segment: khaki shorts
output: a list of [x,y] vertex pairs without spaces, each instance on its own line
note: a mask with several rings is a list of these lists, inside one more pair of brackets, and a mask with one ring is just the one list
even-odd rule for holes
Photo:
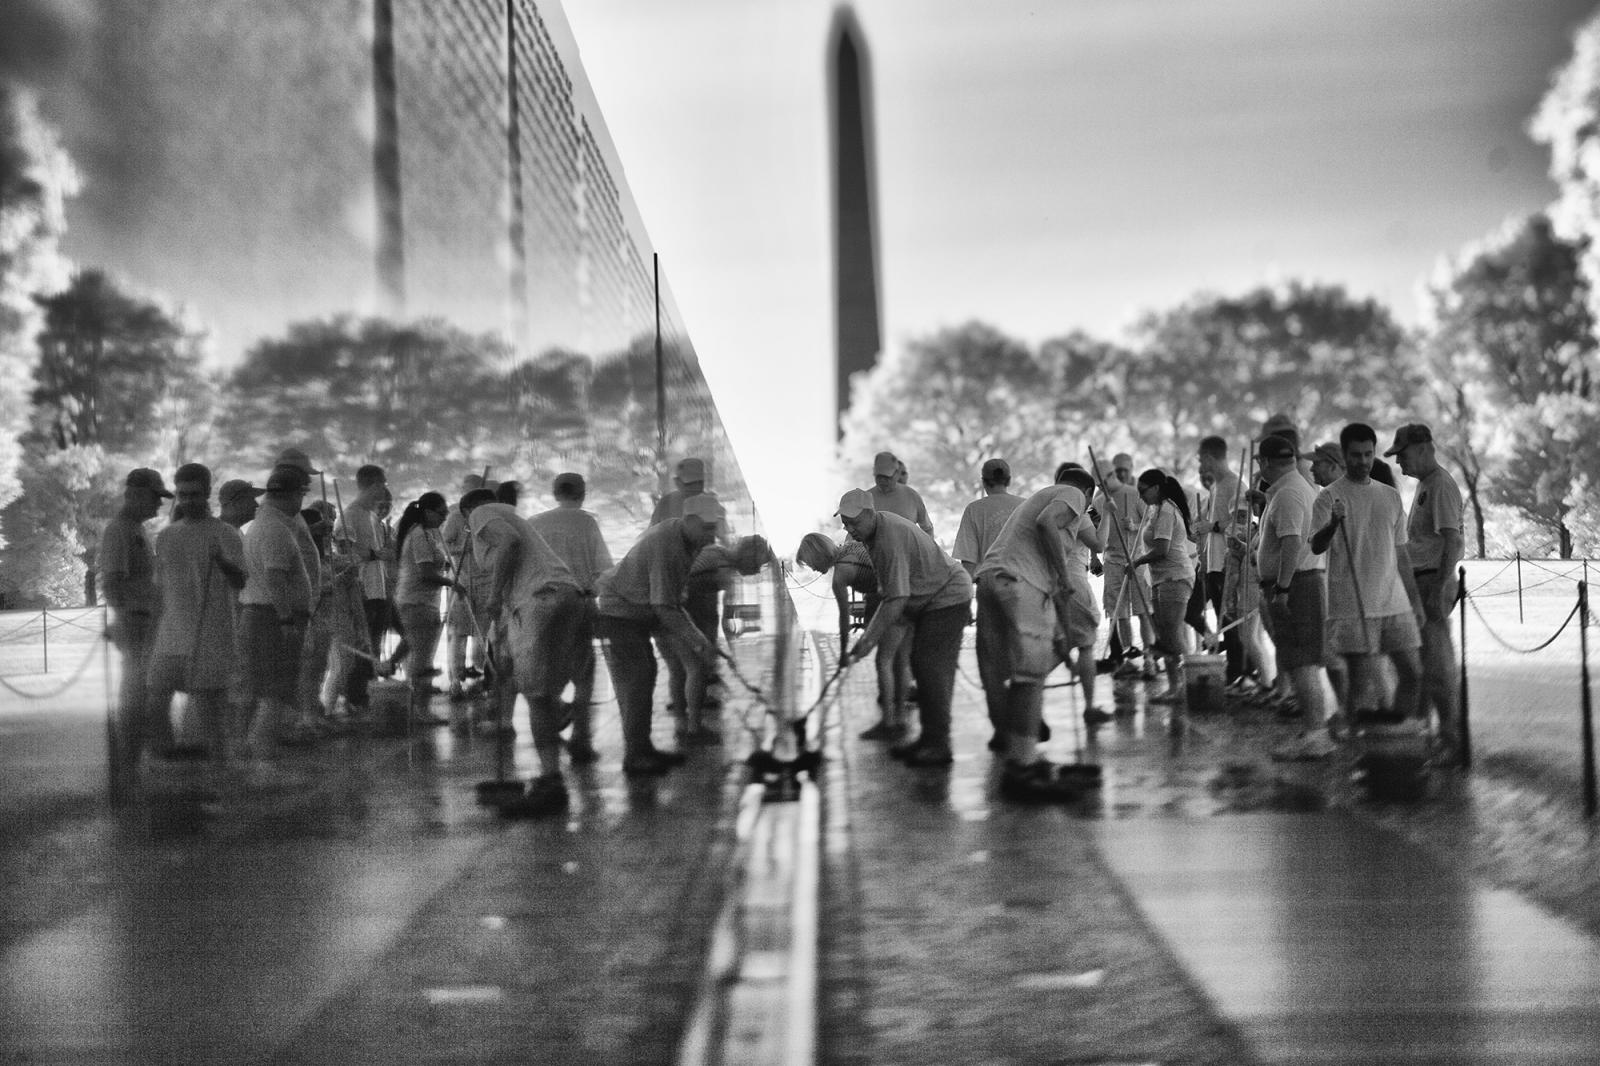
[[1414,615],[1409,612],[1362,620],[1358,618],[1328,619],[1327,624],[1327,649],[1330,654],[1343,655],[1384,654],[1418,649],[1422,643]]
[[982,625],[978,636],[980,656],[989,657],[998,670],[990,674],[997,680],[1040,683],[1059,661],[1055,651],[1056,615],[1053,602],[1047,594],[1007,574],[989,573],[980,578],[978,591],[982,608],[980,614]]

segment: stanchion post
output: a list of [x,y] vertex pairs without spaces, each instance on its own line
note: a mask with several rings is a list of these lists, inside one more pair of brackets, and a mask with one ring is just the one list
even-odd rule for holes
[[1519,614],[1519,624],[1525,623],[1524,612],[1523,593],[1522,570],[1522,562],[1520,551],[1515,554],[1517,581],[1517,587]]
[[42,629],[43,651],[43,672],[49,674],[49,661],[48,638],[49,625],[48,618],[48,605],[46,604],[42,609],[41,613]]
[[1588,602],[1587,583],[1579,584],[1580,646],[1580,665],[1585,817],[1592,819],[1600,807],[1600,789],[1597,789],[1596,759],[1591,692],[1587,650]]
[[1472,760],[1472,750],[1470,724],[1467,655],[1467,628],[1466,624],[1467,600],[1466,569],[1462,565],[1458,570],[1458,587],[1457,604],[1460,639],[1459,699],[1460,766],[1463,770],[1470,769]]

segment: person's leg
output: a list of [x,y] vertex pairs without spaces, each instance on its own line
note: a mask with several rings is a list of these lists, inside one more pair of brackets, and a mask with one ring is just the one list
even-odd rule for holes
[[998,578],[986,572],[977,582],[976,648],[979,677],[984,691],[988,717],[996,737],[1003,735],[1010,668],[1007,654],[1005,629],[1007,622],[995,586]]
[[908,716],[906,708],[909,686],[909,626],[898,622],[885,632],[875,652],[875,666],[879,681],[880,703],[884,724],[897,734],[902,734],[906,729]]
[[596,603],[594,596],[584,596],[578,604],[573,637],[574,648],[572,724],[570,738],[570,752],[575,761],[590,761],[589,756],[594,752],[592,728],[596,664],[594,646]]
[[604,655],[618,700],[624,745],[625,759],[647,757],[655,753],[651,739],[651,721],[653,694],[656,680],[656,659],[650,640],[650,624],[627,619],[600,616],[596,628],[602,638]]
[[908,762],[924,761],[931,764],[950,761],[951,702],[962,634],[970,615],[970,607],[963,603],[954,606],[924,611],[912,624],[908,642],[911,671],[919,692],[919,713],[922,729],[918,752],[908,756]]
[[571,602],[558,595],[540,594],[530,602],[520,604],[513,610],[508,630],[508,641],[512,648],[517,686],[528,704],[531,736],[541,775],[560,775],[560,734],[562,719],[558,695],[571,668],[564,651],[575,619]]
[[1013,579],[996,585],[996,601],[1003,615],[1002,629],[1005,647],[1005,666],[1008,683],[1005,722],[1008,764],[1025,766],[1037,761],[1042,718],[1043,682],[1056,661],[1054,642],[1057,622],[1053,604],[1046,593]]
[[441,629],[439,612],[436,606],[405,604],[400,609],[402,626],[410,636],[407,646],[406,675],[411,694],[411,712],[414,723],[428,726],[444,724],[444,720],[431,713],[433,666]]

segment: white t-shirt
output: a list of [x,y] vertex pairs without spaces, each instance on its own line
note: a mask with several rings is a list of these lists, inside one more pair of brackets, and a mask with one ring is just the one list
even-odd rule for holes
[[1187,526],[1176,505],[1163,499],[1154,507],[1148,509],[1140,537],[1140,556],[1154,550],[1156,541],[1164,539],[1168,541],[1166,553],[1148,564],[1152,586],[1172,581],[1193,581],[1195,569],[1189,552],[1194,547],[1189,540]]
[[497,558],[513,541],[522,545],[520,558],[512,577],[509,591],[505,594],[504,607],[511,608],[531,602],[535,594],[545,589],[562,585],[579,588],[569,567],[511,505],[500,503],[486,503],[475,508],[468,517],[476,565],[493,575]]
[[1056,576],[1047,559],[1047,552],[1064,559],[1068,548],[1067,541],[1068,531],[1076,529],[1079,519],[1086,514],[1086,502],[1082,491],[1070,485],[1055,484],[1035,492],[1013,511],[977,571],[977,577],[989,573],[1005,573],[1046,594],[1052,594],[1057,586]]
[[1331,519],[1334,499],[1344,500],[1347,511],[1343,529],[1335,532],[1327,551],[1327,619],[1352,619],[1361,617],[1355,581],[1359,580],[1359,602],[1367,618],[1379,618],[1411,612],[1410,603],[1397,568],[1397,559],[1404,559],[1407,540],[1406,519],[1398,491],[1372,479],[1360,485],[1343,476],[1325,488],[1313,504],[1312,531],[1323,528]]
[[418,606],[438,605],[439,587],[423,582],[421,566],[432,564],[441,576],[445,570],[446,560],[440,531],[427,529],[419,524],[410,529],[400,550],[399,575],[395,593],[395,603]]

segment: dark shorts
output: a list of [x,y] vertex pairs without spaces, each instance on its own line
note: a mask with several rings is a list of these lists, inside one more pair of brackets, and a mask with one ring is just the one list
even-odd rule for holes
[[1284,670],[1323,666],[1325,660],[1325,630],[1326,594],[1324,573],[1320,571],[1300,571],[1294,575],[1286,602],[1271,600],[1270,632],[1276,648],[1278,668]]

